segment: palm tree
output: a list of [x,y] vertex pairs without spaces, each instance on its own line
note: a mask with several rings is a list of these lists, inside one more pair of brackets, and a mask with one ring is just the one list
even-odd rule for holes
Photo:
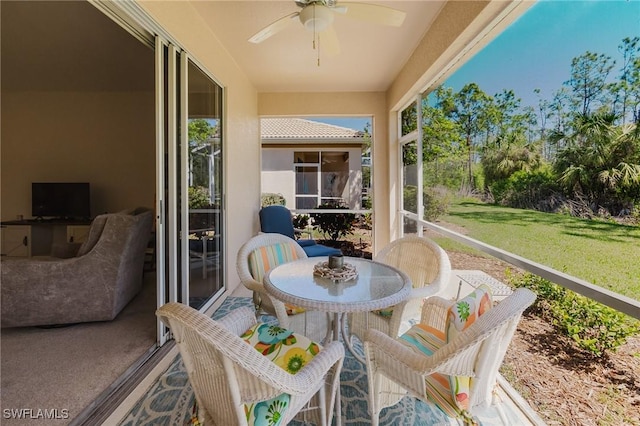
[[608,207],[610,211],[640,200],[640,140],[633,124],[615,125],[617,118],[614,113],[600,112],[593,114],[579,114],[574,121],[574,132],[567,135],[557,134],[556,137],[564,140],[566,148],[559,152],[555,168],[565,189],[571,194],[584,195],[593,204],[592,208],[599,206]]

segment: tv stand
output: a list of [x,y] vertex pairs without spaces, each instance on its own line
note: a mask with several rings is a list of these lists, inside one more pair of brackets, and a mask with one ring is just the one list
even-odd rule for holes
[[92,220],[83,220],[54,218],[50,219],[36,218],[30,219],[0,222],[1,239],[0,253],[2,257],[18,257],[47,256],[51,255],[53,245],[64,242],[85,242]]
[[46,218],[39,217],[31,219],[26,219],[22,221],[12,221],[2,222],[2,225],[9,225],[32,224],[48,224],[53,226],[56,225],[88,225],[91,223],[91,219],[62,218]]

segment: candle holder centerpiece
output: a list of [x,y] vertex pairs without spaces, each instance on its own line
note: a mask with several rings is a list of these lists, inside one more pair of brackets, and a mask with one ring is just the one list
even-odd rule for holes
[[341,255],[330,255],[327,261],[320,262],[314,266],[313,275],[329,279],[335,282],[343,282],[353,280],[359,275],[354,265],[344,262],[344,257]]

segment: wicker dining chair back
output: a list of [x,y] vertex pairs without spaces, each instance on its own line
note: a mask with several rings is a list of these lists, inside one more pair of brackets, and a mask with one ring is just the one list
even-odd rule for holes
[[[411,295],[406,302],[381,311],[356,313],[349,316],[349,329],[351,336],[357,336],[361,341],[367,329],[373,328],[393,337],[397,336],[408,327],[410,319],[418,320],[422,303],[426,298],[440,294],[450,282],[451,266],[447,253],[433,241],[425,237],[413,236],[406,236],[393,241],[385,247],[376,255],[375,260],[397,268],[406,273],[411,280],[413,288]],[[354,342],[350,338],[348,344],[353,353]]]
[[[469,327],[449,338],[443,337],[442,344],[438,345],[439,338],[435,338],[430,342],[417,351],[418,345],[407,344],[407,337],[392,338],[376,330],[366,332],[364,346],[369,388],[369,405],[373,426],[378,425],[380,409],[396,404],[406,394],[425,401],[434,402],[442,408],[444,395],[435,391],[431,377],[438,374],[446,378],[470,378],[468,392],[458,401],[452,396],[449,400],[451,410],[457,411],[460,418],[470,420],[477,408],[491,406],[499,369],[522,314],[536,300],[536,295],[528,289],[518,288],[509,296],[475,319]],[[413,328],[427,330],[434,336],[447,336],[452,305],[456,303],[437,297],[427,299],[423,307],[420,323]],[[455,406],[460,400],[468,407],[463,410]]]
[[331,425],[334,399],[339,381],[339,375],[344,356],[344,347],[338,342],[332,342],[324,347],[296,373],[292,374],[265,356],[241,336],[257,324],[253,309],[246,307],[236,309],[220,320],[214,320],[186,305],[177,303],[167,303],[157,310],[156,315],[170,328],[179,350],[195,395],[199,424],[212,425],[248,425],[246,410],[258,410],[257,404],[281,397],[286,401],[286,409],[282,410],[282,424],[287,424],[294,418],[304,421],[313,421],[323,425]]
[[253,237],[242,246],[238,252],[236,266],[239,277],[243,285],[253,292],[253,298],[257,314],[265,313],[275,316],[282,327],[301,333],[317,341],[322,341],[328,335],[330,317],[326,313],[314,311],[303,312],[269,296],[264,287],[263,282],[264,275],[272,268],[283,262],[307,258],[306,251],[292,239],[279,233],[262,233]]

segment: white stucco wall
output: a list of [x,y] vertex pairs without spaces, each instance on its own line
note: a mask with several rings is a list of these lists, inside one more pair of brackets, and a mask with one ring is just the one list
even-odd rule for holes
[[293,148],[262,148],[262,170],[261,177],[262,193],[271,193],[282,194],[285,198],[287,208],[295,208],[295,177],[293,167]]

